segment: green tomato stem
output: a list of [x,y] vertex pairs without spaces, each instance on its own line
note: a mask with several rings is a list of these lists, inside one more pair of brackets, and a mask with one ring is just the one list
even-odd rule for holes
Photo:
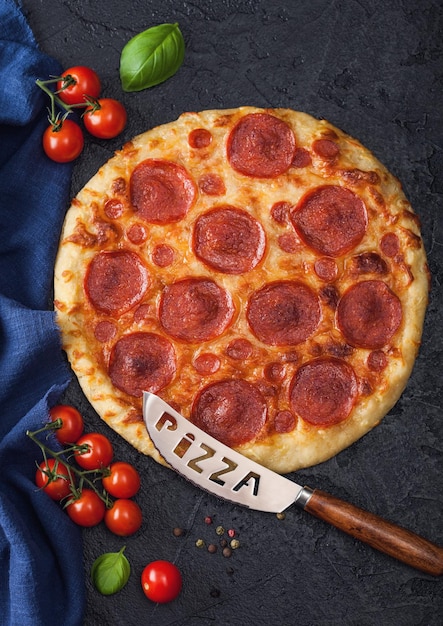
[[[81,470],[69,463],[66,457],[67,453],[81,452],[85,452],[89,449],[87,444],[79,445],[75,444],[59,451],[55,451],[50,448],[36,436],[43,432],[48,432],[60,428],[62,424],[62,420],[58,419],[53,422],[48,422],[44,427],[34,431],[27,430],[26,434],[33,442],[37,444],[42,451],[44,462],[47,462],[48,455],[65,466],[69,475],[70,487],[74,500],[80,497],[82,489],[85,484],[95,492],[105,504],[108,509],[113,507],[113,503],[105,489],[100,491],[94,483],[105,476],[109,475],[109,469],[105,468],[98,470]],[[75,482],[74,475],[78,477],[78,487]],[[93,475],[93,481],[88,477]]]
[[[50,81],[43,81],[37,78],[36,82],[37,86],[41,88],[49,97],[51,102],[51,107],[49,113],[48,119],[51,125],[55,128],[59,126],[63,122],[66,117],[71,111],[71,107],[63,102],[57,95],[47,87],[48,83],[56,82],[57,78]],[[61,122],[58,115],[55,110],[55,103],[66,112],[66,113]]]
[[[86,109],[88,106],[88,112],[94,112],[101,108],[101,107],[97,99],[86,96],[83,103],[73,104],[68,104],[62,101],[57,94],[59,93],[71,85],[75,83],[74,79],[70,76],[66,77],[55,77],[49,80],[44,81],[39,79],[36,80],[36,85],[41,89],[49,96],[51,103],[49,110],[48,120],[53,128],[54,132],[60,130],[66,118],[74,109],[81,108]],[[50,89],[47,85],[60,81],[58,80],[63,80],[63,87],[55,92]],[[64,111],[63,116],[56,112],[56,105]]]

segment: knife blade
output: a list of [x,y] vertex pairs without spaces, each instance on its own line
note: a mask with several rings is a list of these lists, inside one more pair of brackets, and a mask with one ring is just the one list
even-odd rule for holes
[[240,454],[198,428],[155,394],[143,391],[143,415],[148,434],[159,453],[171,467],[195,485],[223,499],[260,511],[280,513],[293,504],[374,548],[425,573],[437,576],[443,574],[443,548],[412,532],[378,516],[335,497],[321,490],[299,485]]

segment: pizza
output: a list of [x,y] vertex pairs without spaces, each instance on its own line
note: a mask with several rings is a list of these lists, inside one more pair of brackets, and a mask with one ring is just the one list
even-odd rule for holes
[[281,474],[326,461],[375,427],[401,396],[418,354],[428,297],[429,274],[418,220],[396,179],[364,146],[329,123],[289,109],[241,108],[184,113],[176,120],[140,134],[121,148],[78,193],[67,212],[55,266],[55,309],[64,349],[85,395],[102,419],[139,451],[163,462],[148,436],[142,417],[142,390],[158,394],[186,418],[227,445]]

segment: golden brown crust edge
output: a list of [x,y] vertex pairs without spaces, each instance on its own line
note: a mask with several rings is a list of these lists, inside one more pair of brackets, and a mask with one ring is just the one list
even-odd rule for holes
[[[253,107],[243,107],[239,109],[183,114],[178,120],[139,135],[105,164],[80,192],[68,211],[61,238],[61,243],[55,266],[55,301],[58,321],[62,335],[64,348],[84,393],[94,408],[106,423],[141,452],[153,457],[157,462],[162,462],[140,421],[133,421],[133,409],[116,394],[106,375],[97,368],[82,330],[82,316],[81,309],[83,264],[87,261],[90,250],[78,255],[78,245],[66,241],[76,228],[77,220],[84,218],[85,206],[98,195],[107,192],[111,180],[120,174],[126,175],[131,150],[137,151],[137,160],[142,160],[152,153],[149,141],[177,128],[177,124],[183,125],[184,133],[197,121],[211,125],[222,115],[233,120],[247,113],[261,111]],[[399,398],[410,376],[419,348],[427,302],[429,279],[425,252],[420,238],[420,245],[405,249],[405,260],[414,278],[401,297],[404,315],[401,343],[402,358],[390,361],[383,377],[389,381],[388,388],[368,396],[354,411],[348,420],[335,426],[316,430],[313,437],[312,429],[298,428],[291,433],[275,434],[267,441],[247,444],[239,448],[240,452],[279,473],[286,473],[327,460],[354,442],[374,427],[389,411]],[[388,201],[390,210],[396,217],[396,229],[403,233],[412,233],[419,238],[420,232],[412,210],[398,182],[374,156],[358,142],[327,122],[319,122],[306,114],[278,108],[277,113],[283,118],[297,124],[297,136],[301,143],[311,141],[313,133],[318,134],[320,128],[333,131],[346,146],[345,152],[350,164],[362,170],[376,171],[379,175],[382,194]]]

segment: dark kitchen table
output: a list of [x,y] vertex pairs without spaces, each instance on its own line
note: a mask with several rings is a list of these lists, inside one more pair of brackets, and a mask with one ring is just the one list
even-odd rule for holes
[[[437,0],[282,0],[278,3],[261,0],[22,0],[23,10],[42,49],[59,60],[64,67],[80,64],[92,66],[102,78],[104,95],[122,100],[128,110],[128,125],[121,136],[107,142],[90,138],[73,171],[72,197],[126,140],[152,127],[175,119],[185,111],[252,105],[266,107],[288,107],[322,117],[359,139],[401,180],[406,193],[420,219],[432,277],[432,289],[419,358],[402,397],[378,427],[330,461],[297,473],[296,481],[325,490],[401,524],[443,546],[442,297],[443,265],[442,150],[443,4]],[[142,475],[142,490],[137,498],[144,512],[144,525],[137,534],[123,541],[101,526],[83,531],[87,591],[86,626],[153,624],[157,626],[259,625],[274,626],[440,626],[443,622],[443,580],[420,573],[359,543],[300,510],[290,509],[284,519],[221,502],[189,484],[171,471],[142,456],[103,423],[88,404],[74,378],[64,399],[80,408],[90,429],[110,435],[118,458],[134,463]],[[119,57],[124,44],[137,33],[162,22],[179,22],[186,44],[185,62],[178,73],[164,84],[138,93],[122,93],[119,77]],[[175,561],[185,577],[181,597],[168,605],[155,605],[145,598],[138,579],[145,564],[158,558]],[[108,598],[98,594],[89,581],[91,562],[103,552],[119,550],[123,544],[132,566],[132,575],[124,590]],[[229,559],[196,547],[196,541],[217,542],[216,525],[235,529],[241,545]],[[186,528],[185,536],[174,537],[173,527]],[[212,516],[213,525],[205,524],[205,516]]]

